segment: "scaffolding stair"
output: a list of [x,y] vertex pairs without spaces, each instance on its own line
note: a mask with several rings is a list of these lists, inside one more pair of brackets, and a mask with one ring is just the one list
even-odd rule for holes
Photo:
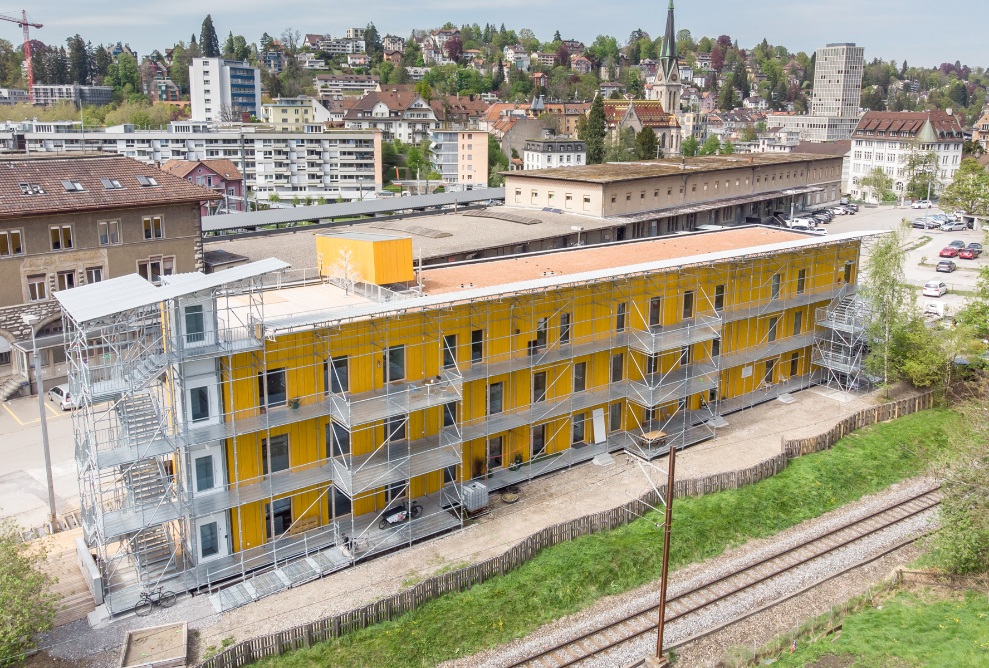
[[124,397],[117,407],[128,445],[139,448],[143,445],[146,445],[162,435],[163,424],[150,393],[145,392]]
[[145,528],[130,538],[131,551],[136,560],[141,579],[146,582],[156,583],[178,573],[174,547],[168,532],[162,525]]
[[133,505],[140,506],[159,503],[168,492],[165,473],[161,462],[156,459],[145,459],[125,468],[125,475],[127,486]]
[[138,361],[130,375],[131,380],[134,388],[139,390],[146,387],[163,373],[167,362],[167,356],[162,352],[149,354]]

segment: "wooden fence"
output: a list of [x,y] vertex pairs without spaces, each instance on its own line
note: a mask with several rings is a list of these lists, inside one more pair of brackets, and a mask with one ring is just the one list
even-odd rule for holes
[[[199,664],[199,668],[237,668],[267,657],[306,647],[397,618],[427,602],[451,592],[460,592],[517,568],[531,559],[541,550],[583,536],[624,526],[657,506],[666,493],[663,485],[621,506],[547,527],[529,536],[503,554],[464,568],[432,577],[407,590],[358,608],[283,631],[257,637],[237,643]],[[697,496],[746,486],[776,475],[785,469],[790,459],[831,448],[841,437],[858,428],[906,415],[933,406],[933,393],[929,393],[863,410],[840,422],[825,434],[805,439],[783,440],[783,450],[780,454],[744,469],[693,479],[678,480],[675,484],[675,496]]]

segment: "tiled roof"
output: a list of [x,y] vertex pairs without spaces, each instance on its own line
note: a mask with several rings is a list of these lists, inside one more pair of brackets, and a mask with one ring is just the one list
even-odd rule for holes
[[166,162],[161,166],[162,170],[180,177],[185,178],[200,164],[206,167],[213,172],[227,180],[242,180],[242,175],[232,161],[225,159],[195,160],[180,160],[174,159]]
[[929,120],[932,129],[938,139],[962,140],[962,129],[957,117],[940,110],[920,112],[889,112],[869,111],[863,116],[854,132],[855,136],[864,136],[868,133],[885,132],[907,133],[910,137],[920,132]]
[[[99,156],[41,158],[34,156],[4,157],[0,162],[0,219],[72,212],[123,208],[222,199],[220,195],[189,182],[183,178],[123,156]],[[66,186],[77,183],[82,188],[69,190]],[[23,194],[26,188],[33,194]]]

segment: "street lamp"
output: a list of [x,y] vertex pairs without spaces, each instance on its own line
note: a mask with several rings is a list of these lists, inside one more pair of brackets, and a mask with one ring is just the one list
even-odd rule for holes
[[675,456],[676,448],[674,444],[670,444],[668,460],[668,479],[666,488],[663,557],[658,615],[656,653],[654,657],[646,657],[645,665],[649,668],[667,668],[670,664],[669,660],[663,654],[664,647],[663,643],[666,620],[666,611],[669,569],[670,545],[672,522],[672,507],[674,495],[675,477]]
[[48,520],[50,532],[54,533],[58,531],[51,459],[44,399],[41,363],[36,337],[35,325],[40,319],[40,315],[22,314],[22,320],[29,328],[31,332],[35,374],[35,381],[37,390],[45,465],[49,507],[49,516]]

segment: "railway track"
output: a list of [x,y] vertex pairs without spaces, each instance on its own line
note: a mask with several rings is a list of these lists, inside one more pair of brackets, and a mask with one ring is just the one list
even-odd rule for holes
[[[694,614],[880,531],[934,508],[939,504],[938,489],[934,488],[855,520],[787,549],[779,551],[727,575],[704,583],[670,598],[667,603],[667,624]],[[570,640],[545,649],[518,662],[509,664],[510,668],[560,668],[577,665],[606,653],[646,634],[655,632],[657,627],[657,612],[655,604],[637,610],[621,619],[601,626]]]

